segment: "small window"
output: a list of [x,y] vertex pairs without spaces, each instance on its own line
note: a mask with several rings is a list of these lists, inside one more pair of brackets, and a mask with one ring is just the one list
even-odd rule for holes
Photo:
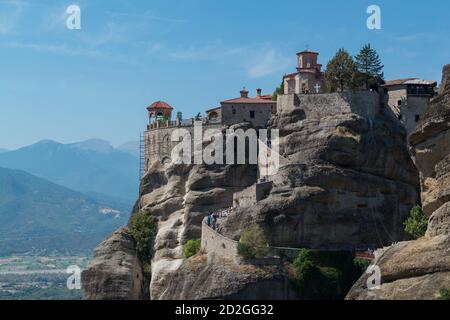
[[398,100],[398,106],[401,106],[402,104],[402,100]]
[[250,111],[250,118],[253,119],[255,118],[255,111]]
[[415,115],[415,121],[418,122],[420,121],[420,115]]

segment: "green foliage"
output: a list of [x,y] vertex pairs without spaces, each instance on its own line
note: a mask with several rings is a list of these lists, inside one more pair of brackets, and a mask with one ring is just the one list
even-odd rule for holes
[[283,95],[284,93],[284,79],[283,79],[279,87],[274,91],[272,100],[274,101],[278,101],[277,100],[278,95]]
[[365,85],[366,89],[369,90],[371,86],[380,84],[384,77],[383,69],[384,67],[382,64],[378,54],[376,50],[372,48],[370,44],[367,44],[361,49],[359,53],[355,58],[355,64],[359,73],[359,77]]
[[293,283],[297,286],[299,295],[304,299],[323,299],[328,300],[339,299],[343,299],[356,281],[363,273],[358,266],[354,265],[353,253],[348,251],[323,251],[302,249],[292,264],[293,270]]
[[445,288],[440,290],[440,295],[439,300],[450,300],[450,289],[445,289]]
[[238,247],[238,254],[246,259],[252,259],[256,258],[258,259],[266,257],[268,255],[268,251],[267,240],[261,227],[257,225],[253,225],[245,230],[242,235],[239,242]]
[[151,264],[149,263],[144,263],[142,270],[143,268],[143,274],[145,279],[150,280],[151,280]]
[[183,247],[183,253],[185,258],[187,259],[195,255],[200,251],[201,247],[201,240],[199,239],[195,239],[197,240],[191,240],[187,241]]
[[133,216],[130,222],[129,230],[136,242],[137,252],[139,257],[142,262],[150,262],[152,253],[151,252],[152,244],[156,235],[157,231],[157,219],[151,215],[147,212],[142,212],[144,213],[139,213]]
[[293,263],[295,274],[294,281],[297,285],[304,299],[335,299],[338,297],[341,278],[340,273],[336,268],[330,267],[321,267],[318,260],[312,250],[302,249]]
[[405,230],[405,231],[416,239],[423,237],[425,235],[428,225],[428,220],[426,216],[424,214],[421,207],[420,206],[416,206],[411,210],[409,218],[404,222]]
[[352,57],[346,50],[342,48],[336,54],[330,61],[327,66],[325,73],[325,85],[327,89],[331,92],[335,92],[339,90],[342,92],[346,89],[351,89],[355,87],[355,76],[357,69]]
[[360,258],[355,258],[354,261],[355,266],[357,266],[363,272],[365,272],[371,264],[369,260],[364,259]]

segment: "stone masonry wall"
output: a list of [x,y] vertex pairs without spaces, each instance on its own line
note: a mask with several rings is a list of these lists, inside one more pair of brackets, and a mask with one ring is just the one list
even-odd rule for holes
[[[176,127],[156,128],[145,132],[144,136],[145,142],[145,171],[147,172],[152,164],[157,161],[163,163],[171,159],[171,154],[172,150],[179,142],[172,142],[171,139],[172,133],[177,129],[183,129],[189,131],[189,132],[193,140],[194,134],[194,125],[186,126]],[[203,125],[203,131],[211,129],[221,129],[221,124],[210,124],[206,125]]]
[[210,256],[214,256],[218,258],[231,260],[237,263],[241,260],[240,259],[237,253],[238,242],[225,237],[216,232],[210,227],[203,223],[202,226],[202,231],[201,246],[202,250],[206,252]]
[[365,91],[363,92],[352,92],[334,93],[320,94],[298,95],[294,94],[284,95],[279,95],[277,105],[278,113],[289,113],[297,107],[305,112],[306,118],[313,119],[322,118],[330,116],[335,116],[339,114],[354,113],[367,118],[374,118],[380,111],[380,98],[378,93],[374,92]]

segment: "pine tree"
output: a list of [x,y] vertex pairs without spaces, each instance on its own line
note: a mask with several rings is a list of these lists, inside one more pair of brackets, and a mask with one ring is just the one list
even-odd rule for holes
[[372,85],[379,84],[383,80],[384,76],[383,70],[384,66],[382,64],[378,54],[376,50],[372,48],[370,44],[368,44],[363,47],[359,53],[355,58],[355,63],[358,70],[365,85],[368,91]]
[[340,49],[336,54],[330,61],[327,66],[327,70],[325,72],[326,86],[332,93],[340,89],[341,92],[349,88],[353,88],[353,81],[355,74],[357,71],[355,64],[351,55],[344,49]]

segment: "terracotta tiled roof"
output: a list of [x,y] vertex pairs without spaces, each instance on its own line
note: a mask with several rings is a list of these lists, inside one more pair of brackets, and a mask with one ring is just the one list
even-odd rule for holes
[[147,107],[147,110],[162,109],[166,109],[173,110],[173,107],[172,107],[167,103],[163,101],[158,101],[151,104],[151,105]]
[[260,99],[267,100],[271,100],[273,99],[273,95],[271,94],[265,94],[267,95],[262,95],[261,94]]

